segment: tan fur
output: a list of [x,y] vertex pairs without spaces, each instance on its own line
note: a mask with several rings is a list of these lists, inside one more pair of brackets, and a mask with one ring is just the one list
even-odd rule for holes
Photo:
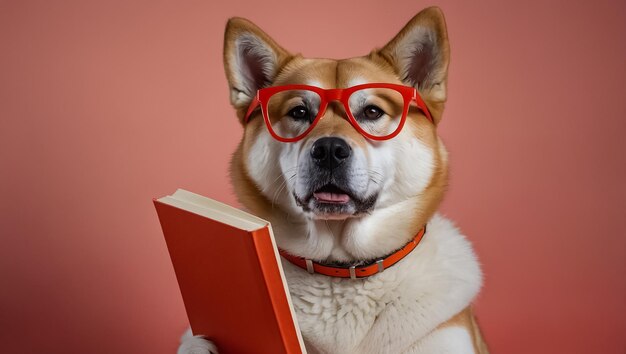
[[469,306],[457,314],[447,321],[438,326],[436,330],[451,327],[460,327],[466,329],[471,336],[475,354],[489,354],[488,347],[482,336],[480,329],[477,323],[471,306]]

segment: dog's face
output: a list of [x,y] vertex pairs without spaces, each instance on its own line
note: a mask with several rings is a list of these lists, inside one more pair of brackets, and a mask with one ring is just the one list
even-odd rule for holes
[[[430,8],[423,11],[410,21],[401,32],[384,47],[363,57],[342,60],[310,59],[288,53],[254,25],[244,19],[231,19],[226,30],[224,60],[231,91],[231,100],[244,126],[244,136],[231,165],[234,185],[240,200],[251,210],[275,223],[288,222],[302,224],[333,220],[351,223],[356,228],[364,228],[375,219],[398,219],[411,227],[429,217],[440,201],[446,181],[446,153],[436,133],[436,124],[440,121],[446,96],[447,71],[449,52],[444,20],[439,9]],[[295,84],[311,85],[326,89],[350,87],[365,83],[390,83],[417,87],[434,118],[434,124],[414,104],[410,107],[404,127],[397,136],[389,140],[377,141],[365,137],[350,123],[343,105],[332,101],[310,134],[295,142],[281,142],[272,137],[260,111],[255,111],[246,123],[242,119],[259,88]],[[269,106],[272,126],[290,130],[313,119],[319,96],[302,94],[274,96]],[[394,110],[385,100],[364,93],[354,105],[361,105],[354,109],[372,122]]]
[[[329,106],[313,130],[301,140],[291,143],[280,143],[271,138],[263,125],[253,139],[257,146],[251,148],[248,157],[250,167],[255,160],[263,160],[263,155],[275,156],[277,164],[256,165],[250,175],[258,185],[275,194],[281,183],[271,184],[275,179],[287,181],[284,187],[284,196],[280,201],[281,206],[287,207],[294,213],[304,213],[308,218],[329,219],[342,219],[367,215],[376,207],[385,207],[425,188],[432,174],[434,141],[427,139],[433,136],[434,127],[418,109],[412,111],[407,124],[399,135],[387,141],[377,141],[366,138],[349,122],[344,107],[338,103]],[[276,77],[275,85],[302,84],[318,86],[323,88],[348,87],[363,83],[401,83],[390,67],[382,67],[370,58],[360,58],[338,61],[296,58]],[[301,107],[302,111],[294,113],[314,115],[318,112],[306,112],[306,107],[317,106],[304,101],[308,97],[297,97],[298,102],[292,102],[293,97],[280,96],[272,100],[273,106],[288,107],[282,111],[289,111],[290,106]],[[281,115],[281,124],[286,125],[295,120],[292,114]],[[360,105],[369,109],[374,116],[383,102],[376,106],[369,103]],[[276,166],[280,166],[280,177],[272,177]],[[425,139],[416,139],[416,133]],[[256,120],[262,121],[260,113]],[[371,97],[364,97],[365,103]],[[315,96],[308,101],[316,101]],[[269,181],[266,176],[274,178]]]

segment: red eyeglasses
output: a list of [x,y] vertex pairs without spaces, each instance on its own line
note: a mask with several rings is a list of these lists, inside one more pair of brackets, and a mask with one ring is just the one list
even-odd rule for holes
[[333,101],[341,101],[352,126],[364,136],[373,140],[386,140],[395,137],[401,130],[405,122],[411,101],[415,100],[418,107],[432,123],[432,117],[426,105],[415,88],[401,85],[386,83],[369,83],[342,89],[323,89],[315,86],[303,85],[289,85],[269,87],[260,89],[250,105],[244,120],[246,123],[256,108],[260,105],[266,125],[271,135],[276,139],[282,142],[294,142],[300,140],[310,132],[323,116],[329,103]]

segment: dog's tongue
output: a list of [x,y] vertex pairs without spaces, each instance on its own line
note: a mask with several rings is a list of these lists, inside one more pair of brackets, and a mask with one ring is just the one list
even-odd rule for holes
[[318,201],[330,203],[345,203],[349,202],[350,198],[348,195],[344,194],[333,193],[327,192],[316,192],[318,193],[314,193],[314,196]]

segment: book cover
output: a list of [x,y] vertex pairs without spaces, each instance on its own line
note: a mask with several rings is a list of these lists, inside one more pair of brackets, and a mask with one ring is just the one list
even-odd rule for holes
[[175,194],[154,200],[155,205],[183,299],[185,307],[193,333],[203,335],[215,343],[221,354],[238,353],[305,353],[304,347],[284,278],[271,228],[268,222],[232,207],[184,190],[178,190]]

